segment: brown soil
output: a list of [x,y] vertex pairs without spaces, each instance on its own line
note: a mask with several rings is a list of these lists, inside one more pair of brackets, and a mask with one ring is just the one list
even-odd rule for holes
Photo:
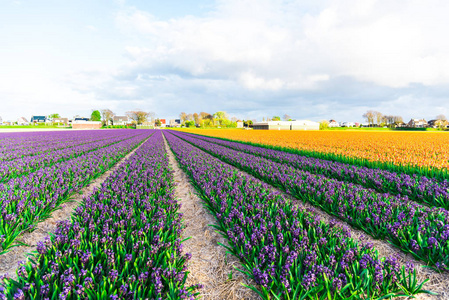
[[172,168],[174,172],[174,178],[176,185],[175,194],[181,204],[180,212],[183,214],[183,222],[186,227],[183,232],[184,238],[190,237],[191,238],[183,243],[183,248],[185,252],[193,254],[188,267],[189,272],[187,283],[189,285],[201,283],[204,287],[199,290],[203,299],[261,299],[258,295],[248,288],[242,285],[242,283],[249,285],[251,284],[247,276],[234,268],[234,266],[242,269],[241,265],[235,257],[230,254],[226,254],[226,249],[222,246],[218,245],[219,242],[226,245],[227,241],[208,224],[216,224],[212,215],[203,207],[202,200],[196,195],[194,187],[191,185],[187,176],[180,168],[173,154],[169,148],[166,141],[166,146]]
[[10,278],[17,279],[16,270],[19,262],[28,260],[29,253],[36,251],[37,242],[44,240],[51,233],[55,231],[57,223],[64,220],[69,220],[72,213],[76,208],[95,188],[99,188],[106,178],[120,166],[120,164],[133,154],[143,143],[136,148],[119,161],[114,166],[70,198],[69,202],[66,203],[57,210],[52,213],[51,217],[42,222],[38,223],[35,230],[29,233],[23,233],[17,240],[17,242],[21,242],[30,246],[18,246],[10,249],[10,251],[0,256],[0,274],[8,274]]

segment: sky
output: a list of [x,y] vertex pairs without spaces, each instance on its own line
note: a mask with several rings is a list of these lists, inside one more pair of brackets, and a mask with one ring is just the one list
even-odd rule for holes
[[287,114],[294,119],[353,121],[363,122],[363,113],[372,108],[386,114],[402,116],[406,122],[410,118],[432,119],[439,114],[449,115],[449,40],[446,35],[449,24],[449,0],[178,0],[97,0],[93,1],[31,0],[0,0],[0,116],[5,120],[58,113],[63,117],[90,116],[91,110],[108,108],[120,115],[135,109],[155,112],[157,117],[171,119],[181,113],[225,111],[241,119],[258,119]]

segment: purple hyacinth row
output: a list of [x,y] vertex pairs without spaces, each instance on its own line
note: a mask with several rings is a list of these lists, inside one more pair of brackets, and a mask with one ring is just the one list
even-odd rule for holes
[[411,265],[408,271],[400,267],[395,257],[380,258],[370,244],[359,244],[351,238],[349,228],[336,223],[326,224],[312,211],[304,211],[297,208],[280,194],[266,184],[250,176],[242,174],[223,162],[180,139],[170,132],[165,131],[166,138],[179,163],[189,176],[208,209],[215,217],[217,221],[216,227],[228,241],[229,246],[224,246],[242,262],[244,272],[255,281],[256,285],[251,287],[264,299],[325,299],[349,299],[376,299],[387,294],[391,296],[400,291],[406,294],[420,293],[421,286],[415,285],[411,287],[407,280],[414,277]]
[[300,169],[340,180],[353,182],[378,191],[378,192],[405,195],[414,200],[449,209],[449,180],[440,181],[436,179],[415,175],[411,176],[407,174],[393,172],[385,170],[358,166],[326,160],[322,159],[307,157],[291,153],[229,141],[196,135],[192,136],[233,149],[266,158],[295,167]]
[[46,151],[42,153],[41,149],[35,149],[42,154],[27,156],[12,160],[0,162],[0,182],[4,182],[13,177],[17,177],[26,173],[34,171],[43,167],[51,165],[58,162],[66,161],[88,152],[96,150],[96,149],[106,147],[112,144],[131,137],[129,134],[124,135],[116,134],[110,132],[106,134],[107,138],[104,136],[96,136],[96,139],[92,141],[86,141],[83,136],[78,136],[75,142],[70,143],[70,147],[66,144],[64,148],[59,150],[55,150],[50,152]]
[[182,229],[181,219],[182,215],[178,213],[179,204],[174,197],[174,182],[161,133],[157,132],[131,156],[96,190],[86,198],[81,206],[77,208],[70,221],[60,222],[54,236],[38,244],[38,252],[35,258],[36,264],[29,262],[19,267],[17,283],[7,279],[0,291],[0,299],[169,299],[194,299],[196,286],[184,286],[187,276],[186,265],[189,255],[182,253],[181,235]]
[[[69,147],[74,143],[83,143],[113,136],[118,134],[111,131],[99,130],[94,131],[67,132],[25,133],[21,133],[5,134],[11,136],[11,139],[3,139],[0,148],[0,161],[16,159],[24,156],[40,154],[41,153]],[[24,135],[28,137],[25,140],[23,137]]]
[[288,192],[300,199],[307,201],[338,217],[346,222],[359,228],[376,238],[387,239],[403,250],[411,253],[428,264],[442,270],[449,270],[449,211],[442,208],[430,208],[410,201],[405,197],[387,194],[381,194],[357,184],[348,183],[297,169],[290,166],[257,156],[238,151],[199,139],[183,133],[173,132],[178,136],[200,148],[229,163],[250,173],[255,176]]
[[1,253],[10,248],[17,237],[26,230],[32,230],[39,221],[49,217],[52,211],[56,209],[74,193],[102,174],[149,136],[150,132],[144,130],[140,131],[129,131],[128,136],[129,138],[95,151],[89,152],[71,160],[58,163],[18,178],[14,178],[0,185],[0,198],[2,222],[0,224],[0,239]]

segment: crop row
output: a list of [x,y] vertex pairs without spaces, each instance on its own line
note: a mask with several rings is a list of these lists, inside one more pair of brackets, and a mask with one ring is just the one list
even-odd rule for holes
[[449,270],[449,212],[442,208],[430,208],[416,203],[398,195],[382,194],[356,184],[348,183],[298,169],[257,156],[238,151],[199,139],[186,134],[175,132],[178,136],[224,161],[244,170],[260,179],[276,186],[290,193],[298,198],[311,203],[336,216],[348,223],[363,230],[375,238],[387,239],[404,251],[412,253],[416,257],[441,270]]
[[178,212],[179,205],[174,197],[173,188],[174,182],[160,131],[156,132],[105,181],[99,189],[90,194],[76,210],[70,221],[60,222],[55,235],[39,244],[34,263],[30,261],[18,268],[18,281],[7,279],[2,290],[4,299],[175,299],[194,299],[196,286],[186,287],[185,282],[187,277],[186,264],[189,254],[182,254],[181,233],[182,229],[181,216]]
[[253,130],[249,131],[243,130],[206,130],[197,129],[193,132],[205,135],[249,144],[293,153],[305,156],[318,158],[373,168],[389,170],[395,172],[413,175],[417,174],[431,178],[437,178],[441,180],[449,180],[449,159],[448,138],[446,134],[425,134],[418,132],[370,132],[362,131],[358,132],[350,131],[279,131]]
[[82,132],[58,132],[36,133],[17,133],[11,134],[12,139],[2,139],[2,143],[0,146],[0,161],[15,159],[25,156],[39,154],[45,152],[64,148],[74,143],[82,143],[101,139],[108,138],[122,134],[122,133],[107,131],[94,131],[86,132],[80,131]]
[[[104,137],[99,139],[98,135],[95,141],[84,142],[77,141],[69,146],[65,145],[63,149],[55,150],[51,152],[45,152],[35,155],[26,156],[12,160],[0,162],[0,182],[4,182],[14,177],[20,176],[26,173],[32,172],[43,167],[51,165],[55,163],[69,160],[81,155],[110,145],[133,137],[129,135],[115,135],[106,139]],[[40,152],[41,149],[35,149]]]
[[228,165],[175,136],[171,131],[166,133],[167,140],[180,165],[190,177],[193,184],[204,201],[206,206],[217,221],[216,227],[227,240],[230,245],[225,248],[240,260],[246,274],[257,284],[250,287],[264,299],[376,299],[382,296],[388,297],[400,294],[415,294],[421,292],[421,286],[415,280],[415,272],[410,265],[405,270],[394,257],[380,258],[370,244],[359,244],[351,238],[349,228],[333,223],[327,224],[323,222],[313,212],[300,210],[266,184],[250,176],[240,173]]
[[423,176],[411,175],[384,170],[358,166],[326,160],[317,158],[313,158],[283,151],[234,142],[202,136],[194,135],[195,137],[240,151],[259,156],[278,162],[283,163],[308,172],[325,175],[327,177],[359,184],[382,193],[389,193],[408,196],[410,199],[449,209],[449,181],[445,180],[441,181]]
[[149,136],[147,132],[143,131],[138,135],[101,149],[86,153],[76,158],[47,167],[21,177],[11,179],[6,183],[0,184],[0,207],[1,211],[0,228],[0,254],[5,252],[22,232],[33,229],[38,222],[45,219],[74,193],[88,184],[107,170]]

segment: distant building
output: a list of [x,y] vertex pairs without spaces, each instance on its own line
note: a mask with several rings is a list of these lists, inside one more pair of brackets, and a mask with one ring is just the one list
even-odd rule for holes
[[339,123],[336,121],[332,119],[333,120],[329,120],[329,124],[328,127],[340,127]]
[[1,115],[0,118],[0,125],[3,125],[3,121]]
[[253,129],[256,130],[319,130],[319,124],[320,123],[307,120],[295,120],[291,121],[273,121],[254,123],[253,125]]
[[169,127],[180,127],[181,125],[181,120],[179,119],[171,119],[169,122]]
[[163,128],[167,127],[166,119],[159,119],[161,123],[161,126],[159,127]]
[[91,119],[90,118],[82,117],[74,117],[73,122],[87,122]]
[[237,121],[237,128],[243,128],[244,126],[243,122],[241,121]]
[[85,130],[92,129],[101,129],[102,125],[102,122],[98,121],[91,121],[80,120],[76,121],[73,121],[72,124],[72,129],[87,129]]
[[24,117],[19,117],[17,120],[17,124],[20,125],[27,125],[29,124],[28,120]]
[[412,119],[407,123],[407,127],[416,128],[424,128],[428,126],[428,122],[423,119]]
[[32,116],[30,122],[33,123],[45,123],[47,121],[47,117],[45,116]]
[[447,128],[449,124],[449,122],[446,120],[430,120],[428,123],[428,127],[434,128],[438,128],[442,127],[443,128]]
[[356,125],[352,122],[341,122],[340,127],[353,127]]
[[55,118],[52,120],[53,124],[64,125],[68,125],[69,123],[69,122],[68,118]]
[[126,124],[130,123],[129,118],[128,116],[114,116],[113,119],[113,125],[128,125]]

